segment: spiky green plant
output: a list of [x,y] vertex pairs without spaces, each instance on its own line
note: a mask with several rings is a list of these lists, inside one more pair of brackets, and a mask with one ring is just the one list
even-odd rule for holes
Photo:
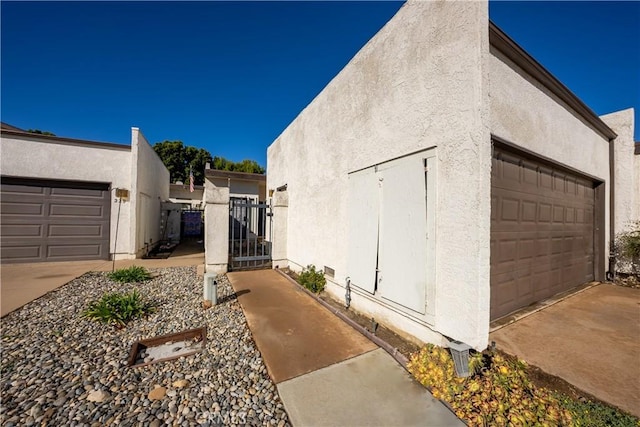
[[87,309],[81,313],[82,317],[120,327],[124,326],[130,321],[147,315],[155,311],[155,307],[150,302],[144,301],[140,294],[135,290],[128,293],[106,293],[97,301],[90,303]]
[[298,278],[299,283],[303,286],[309,290],[314,293],[318,293],[322,292],[325,286],[326,282],[324,275],[320,270],[316,270],[316,267],[313,265],[308,265],[300,274]]
[[144,267],[138,266],[133,265],[133,266],[126,268],[119,269],[115,271],[108,274],[109,278],[117,282],[125,283],[140,282],[145,281],[151,279],[151,275]]

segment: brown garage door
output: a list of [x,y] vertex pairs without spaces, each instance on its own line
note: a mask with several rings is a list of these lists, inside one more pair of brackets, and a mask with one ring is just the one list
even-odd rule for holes
[[491,320],[495,319],[518,309],[594,279],[594,182],[557,167],[502,149],[495,148],[492,164],[491,262]]
[[29,262],[109,259],[110,194],[109,184],[95,183],[69,182],[2,177],[0,193],[1,201],[1,231],[0,238],[2,262]]

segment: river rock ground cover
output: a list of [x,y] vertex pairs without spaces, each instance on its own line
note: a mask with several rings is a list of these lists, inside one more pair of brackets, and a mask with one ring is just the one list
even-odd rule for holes
[[[157,276],[150,281],[134,284],[121,284],[110,280],[105,273],[89,273],[7,315],[1,322],[2,341],[0,422],[3,426],[22,425],[69,425],[73,426],[132,425],[228,425],[232,424],[289,426],[286,413],[253,340],[240,306],[225,276],[219,279],[219,304],[207,310],[202,309],[202,279],[197,276],[195,266],[150,270]],[[194,355],[137,368],[128,368],[127,357],[134,341],[204,326],[208,327],[205,351]],[[80,314],[90,302],[98,299],[106,292],[128,292],[135,289],[158,307],[148,318],[135,320],[122,329],[82,318]]]

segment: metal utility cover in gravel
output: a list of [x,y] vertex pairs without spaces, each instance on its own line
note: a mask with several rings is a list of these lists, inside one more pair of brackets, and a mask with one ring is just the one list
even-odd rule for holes
[[[119,284],[110,280],[105,273],[89,273],[2,318],[2,341],[0,422],[3,426],[22,425],[112,425],[116,426],[135,425],[225,425],[236,424],[289,426],[287,415],[253,341],[244,316],[226,276],[219,279],[219,304],[207,310],[202,309],[202,279],[197,276],[195,266],[152,270],[160,275],[147,283]],[[177,332],[207,325],[207,347],[202,353],[142,368],[127,368],[128,351],[133,342],[140,339]],[[80,314],[90,302],[97,300],[106,292],[127,292],[134,289],[157,305],[157,311],[147,318],[132,321],[123,329],[81,318]]]

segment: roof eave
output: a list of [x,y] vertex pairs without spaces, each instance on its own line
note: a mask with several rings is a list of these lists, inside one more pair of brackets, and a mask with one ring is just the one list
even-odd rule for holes
[[550,91],[565,103],[581,117],[596,131],[602,136],[609,140],[615,139],[617,135],[604,121],[583,102],[577,96],[546,69],[513,40],[503,31],[492,22],[490,20],[489,25],[489,37],[490,45],[496,49],[512,61],[524,71]]

